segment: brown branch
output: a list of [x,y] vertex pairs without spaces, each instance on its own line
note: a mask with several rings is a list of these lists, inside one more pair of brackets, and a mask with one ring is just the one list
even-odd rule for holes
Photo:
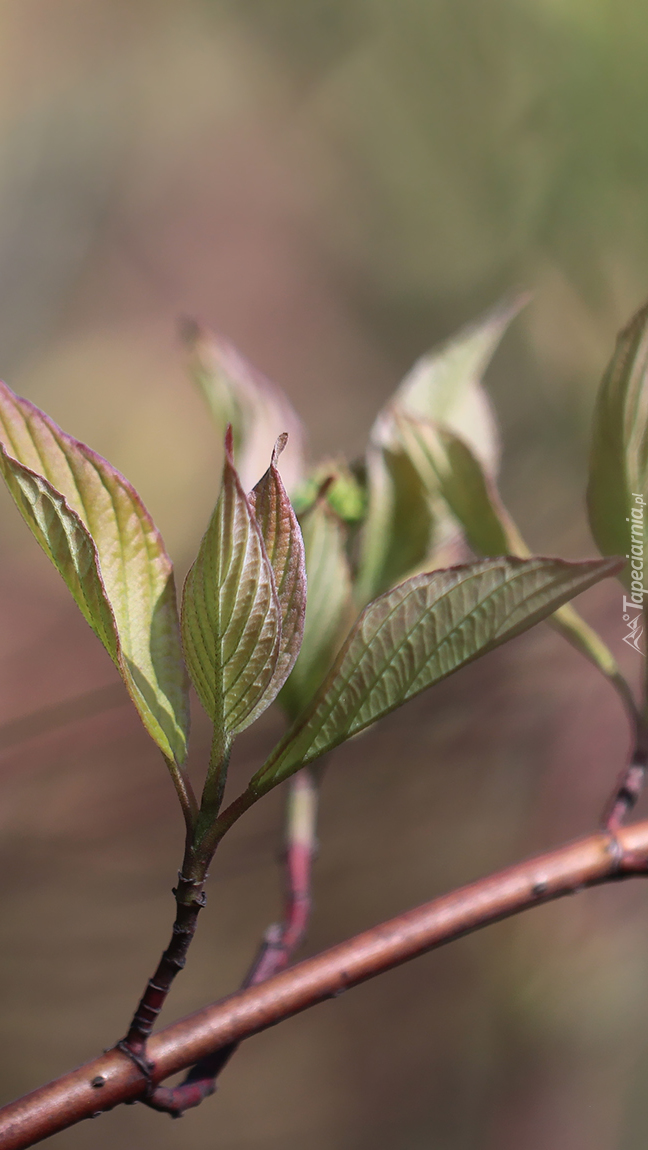
[[147,1086],[143,1100],[151,1097],[156,1085],[150,1073],[153,1067],[146,1048],[148,1039],[176,976],[184,968],[188,950],[194,936],[199,913],[206,901],[204,886],[207,876],[207,870],[218,843],[232,824],[257,799],[255,793],[248,788],[219,817],[207,820],[207,832],[200,836],[200,821],[205,815],[204,805],[205,789],[197,821],[193,821],[193,810],[184,809],[187,831],[182,868],[178,877],[178,886],[173,891],[176,901],[176,915],[169,944],[160,959],[153,976],[149,979],[132,1019],[127,1033],[117,1044],[117,1048],[130,1059],[146,1078]]
[[[311,912],[311,871],[317,845],[316,833],[321,765],[305,768],[290,780],[286,816],[286,840],[284,856],[285,907],[283,921],[272,925],[267,929],[255,959],[242,984],[242,989],[259,984],[285,968],[304,939]],[[150,1108],[179,1117],[188,1109],[195,1107],[215,1092],[217,1078],[240,1044],[236,1041],[208,1055],[191,1068],[183,1082],[174,1087],[158,1086],[142,1099]]]
[[[240,1041],[376,975],[472,931],[532,907],[594,885],[648,873],[648,821],[621,829],[616,836],[601,832],[495,874],[403,914],[280,973],[262,983],[239,992],[164,1029],[150,1039],[146,1052],[154,1064],[150,1077],[155,1084],[229,1044]],[[21,1150],[86,1118],[94,1116],[121,1103],[142,1098],[148,1083],[133,1061],[118,1049],[114,1049],[0,1110],[0,1150]]]
[[194,935],[199,912],[205,904],[204,877],[196,879],[186,876],[181,872],[178,877],[178,887],[174,889],[177,905],[176,915],[169,944],[163,953],[153,976],[148,982],[125,1037],[117,1044],[121,1050],[135,1061],[136,1065],[148,1076],[149,1067],[146,1043],[169,992],[172,982],[185,965],[186,955]]
[[602,826],[612,833],[616,833],[632,811],[641,795],[645,778],[647,757],[646,752],[636,748],[631,761],[619,777],[614,791],[603,813]]

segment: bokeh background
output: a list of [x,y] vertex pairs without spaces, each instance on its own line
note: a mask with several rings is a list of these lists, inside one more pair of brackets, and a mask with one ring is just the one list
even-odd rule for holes
[[[528,287],[535,296],[508,336],[487,377],[505,438],[503,490],[529,541],[541,552],[592,555],[583,506],[589,420],[597,382],[617,331],[648,291],[648,16],[637,0],[61,0],[2,0],[0,7],[0,371],[10,384],[112,460],[139,487],[184,574],[216,497],[220,459],[216,438],[186,376],[176,321],[190,314],[219,329],[287,390],[309,427],[312,454],[360,451],[374,412],[416,356],[515,287]],[[581,895],[469,937],[247,1042],[223,1075],[218,1095],[177,1124],[136,1105],[54,1137],[55,1147],[258,1150],[644,1150],[648,1118],[648,892],[639,882]],[[2,1094],[8,1100],[117,1040],[167,935],[173,909],[170,891],[181,848],[181,820],[162,763],[121,694],[112,667],[4,494],[0,492],[0,731]],[[627,752],[628,735],[617,699],[578,656],[542,625],[409,705],[334,757],[326,782],[309,951],[315,951],[404,908],[592,827]],[[282,797],[276,792],[238,824],[213,867],[209,903],[187,969],[168,1003],[168,1021],[234,988],[280,900],[276,865]],[[593,589],[582,602],[637,683],[644,661],[623,646],[619,587]],[[274,712],[239,740],[233,771],[239,782],[257,765],[282,726]],[[198,774],[208,745],[207,723],[196,708],[192,758]]]

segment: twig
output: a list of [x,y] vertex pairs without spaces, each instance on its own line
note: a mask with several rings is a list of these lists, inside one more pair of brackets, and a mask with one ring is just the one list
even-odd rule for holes
[[[283,921],[271,925],[266,931],[260,948],[241,988],[257,985],[285,968],[304,939],[311,911],[311,871],[316,849],[317,813],[321,770],[320,766],[305,768],[290,780],[286,817],[286,841],[284,854],[285,908]],[[153,1109],[179,1117],[188,1109],[195,1107],[215,1092],[217,1078],[238,1047],[239,1043],[232,1043],[201,1060],[190,1069],[184,1081],[176,1087],[159,1086],[141,1100]]]
[[149,981],[133,1017],[127,1034],[118,1045],[120,1049],[135,1061],[144,1074],[148,1074],[149,1067],[146,1054],[146,1043],[176,975],[184,968],[187,952],[194,935],[198,914],[205,904],[204,879],[194,879],[179,872],[178,887],[174,889],[177,905],[177,910],[169,945],[162,955],[153,977]]
[[621,773],[613,791],[604,809],[601,824],[604,829],[614,834],[621,827],[635,806],[642,792],[648,763],[648,725],[644,716],[636,711],[634,725],[634,745],[630,761]]
[[230,805],[219,819],[218,814],[229,755],[229,744],[218,742],[215,732],[209,771],[205,782],[201,804],[198,808],[190,780],[169,762],[184,813],[186,826],[185,850],[182,867],[178,875],[178,886],[173,891],[176,902],[176,914],[170,941],[145,989],[134,1014],[127,1033],[116,1047],[130,1058],[148,1080],[147,1097],[153,1093],[154,1085],[150,1076],[151,1067],[146,1050],[147,1041],[175,978],[185,965],[187,953],[195,932],[198,915],[207,900],[204,890],[208,868],[217,846],[226,830],[255,799],[249,788]]
[[[155,1084],[222,1048],[242,1040],[401,963],[477,929],[530,908],[588,887],[648,872],[648,821],[620,829],[616,836],[601,832],[493,875],[401,915],[171,1025],[151,1038],[147,1052],[154,1065],[150,1077]],[[44,1138],[124,1102],[140,1099],[147,1089],[147,1077],[119,1049],[114,1049],[0,1110],[0,1150],[23,1150]]]
[[[172,890],[176,900],[176,913],[170,941],[148,983],[135,1011],[126,1035],[118,1042],[116,1048],[129,1058],[146,1079],[147,1085],[143,1100],[152,1095],[156,1085],[152,1077],[153,1065],[148,1057],[147,1042],[175,978],[184,967],[188,950],[194,936],[199,913],[206,903],[204,888],[207,877],[207,870],[219,842],[229,828],[255,801],[256,796],[249,787],[219,816],[215,813],[208,817],[203,805],[197,810],[192,788],[187,778],[187,803],[182,803],[186,826],[185,850],[182,867],[178,875],[178,886]],[[206,828],[201,837],[201,818]],[[179,781],[179,775],[175,775],[174,782]]]
[[320,767],[305,767],[291,780],[286,821],[286,842],[284,859],[285,903],[283,922],[269,927],[246,984],[256,985],[284,969],[305,937],[311,910],[311,871],[317,848],[317,821]]
[[635,806],[642,792],[648,759],[646,751],[637,747],[629,764],[620,775],[614,791],[605,807],[602,820],[603,828],[615,834],[623,824]]

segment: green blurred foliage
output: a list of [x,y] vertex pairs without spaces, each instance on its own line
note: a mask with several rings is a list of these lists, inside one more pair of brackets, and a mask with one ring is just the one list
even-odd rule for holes
[[233,6],[272,47],[281,51],[297,86],[308,76],[309,114],[331,136],[356,180],[364,217],[363,258],[380,277],[373,289],[388,303],[396,296],[408,313],[433,297],[446,309],[459,297],[493,296],[494,284],[506,289],[529,271],[539,254],[556,261],[590,304],[608,299],[610,248],[640,276],[647,253],[645,186],[648,169],[648,140],[643,128],[648,92],[645,64],[648,24],[640,7],[631,0],[593,3],[503,0],[480,5],[471,0],[357,0],[343,5],[253,2]]

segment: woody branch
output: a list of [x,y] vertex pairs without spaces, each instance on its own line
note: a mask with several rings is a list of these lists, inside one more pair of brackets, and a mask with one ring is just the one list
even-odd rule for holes
[[[155,1084],[222,1048],[242,1040],[397,965],[473,931],[530,908],[595,885],[648,873],[648,820],[611,833],[603,831],[501,871],[401,915],[175,1023],[152,1037],[146,1051],[153,1065],[150,1078]],[[145,1095],[148,1080],[131,1059],[118,1049],[114,1049],[0,1110],[0,1150],[21,1150],[84,1119]]]

